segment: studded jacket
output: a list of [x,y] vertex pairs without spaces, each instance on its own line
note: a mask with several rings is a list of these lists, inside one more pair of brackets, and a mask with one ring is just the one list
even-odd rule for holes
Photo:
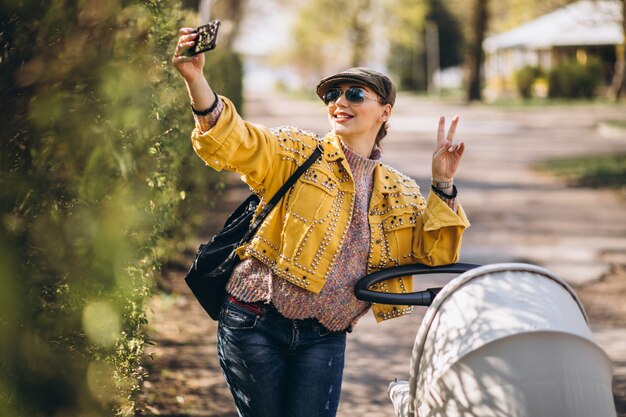
[[[301,177],[266,219],[249,244],[237,249],[241,258],[252,256],[269,266],[275,275],[310,291],[319,293],[339,253],[351,221],[354,193],[354,183],[338,137],[331,133],[320,139],[315,134],[293,127],[270,129],[242,120],[229,100],[222,96],[224,108],[216,124],[204,134],[197,127],[192,134],[192,142],[195,152],[211,167],[219,171],[223,169],[235,171],[261,199],[259,211],[301,163],[302,164],[318,145],[322,147],[324,153]],[[369,206],[370,246],[367,273],[390,267],[418,262],[429,265],[449,264],[457,261],[461,244],[461,234],[470,225],[461,206],[455,212],[434,193],[430,193],[427,201],[422,197],[415,181],[381,162],[374,170],[374,186]],[[411,312],[411,308],[403,306],[374,305],[373,310],[378,322]],[[412,279],[397,278],[378,284],[375,290],[402,293],[412,291]]]

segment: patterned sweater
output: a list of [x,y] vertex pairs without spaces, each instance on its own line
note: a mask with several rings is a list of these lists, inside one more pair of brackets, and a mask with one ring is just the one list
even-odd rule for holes
[[355,183],[355,201],[351,223],[342,248],[333,269],[320,293],[316,294],[296,286],[282,279],[275,278],[268,267],[255,258],[246,259],[236,267],[227,286],[227,291],[236,298],[245,302],[271,302],[283,316],[292,319],[315,318],[329,330],[340,331],[355,325],[357,320],[369,309],[370,304],[359,300],[354,295],[354,286],[358,280],[366,274],[370,235],[368,219],[368,207],[373,187],[373,172],[380,157],[380,150],[376,147],[370,159],[364,158],[353,152],[346,144],[341,144],[352,172]]

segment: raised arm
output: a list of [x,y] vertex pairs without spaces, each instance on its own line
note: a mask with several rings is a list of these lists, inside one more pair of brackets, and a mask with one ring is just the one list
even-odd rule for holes
[[431,265],[438,265],[452,263],[458,260],[461,244],[463,231],[470,225],[464,212],[458,201],[453,181],[465,149],[464,141],[455,138],[459,117],[455,115],[446,136],[445,127],[445,117],[440,117],[438,126],[436,147],[432,159],[432,185],[427,204],[427,214],[421,218],[424,223],[419,235],[415,237],[413,253],[421,255],[419,262]]
[[179,31],[179,37],[172,61],[173,64],[184,79],[193,109],[200,112],[211,108],[215,102],[216,97],[209,84],[204,76],[203,69],[205,62],[205,57],[203,53],[190,57],[184,55],[185,51],[192,47],[198,35],[193,28],[181,28]]
[[205,58],[202,53],[191,57],[185,56],[185,51],[194,45],[197,35],[194,28],[181,28],[172,63],[184,79],[189,95],[196,124],[191,136],[192,146],[197,155],[209,166],[218,171],[225,169],[239,173],[241,177],[255,192],[260,193],[267,191],[272,195],[315,148],[318,138],[314,135],[294,128],[273,130],[260,125],[245,121],[241,118],[232,102],[225,96],[217,97],[209,85],[203,73]]
[[446,194],[452,194],[453,190],[453,179],[458,169],[463,154],[466,146],[462,140],[455,140],[455,134],[459,119],[458,115],[453,118],[447,136],[445,134],[445,119],[443,116],[439,119],[436,148],[432,160],[432,175],[433,185],[439,190]]

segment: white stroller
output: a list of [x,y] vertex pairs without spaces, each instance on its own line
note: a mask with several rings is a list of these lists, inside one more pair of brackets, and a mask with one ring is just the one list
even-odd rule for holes
[[[432,268],[421,265],[404,266],[377,272],[363,278],[354,289],[357,297],[364,300],[388,304],[430,305],[416,336],[410,367],[410,381],[391,382],[389,393],[398,417],[612,417],[616,415],[612,391],[612,372],[610,360],[605,353],[594,341],[585,312],[577,296],[565,282],[545,269],[529,264],[506,263],[479,267],[471,264],[459,264]],[[441,289],[435,289],[409,294],[380,293],[368,290],[372,284],[395,277],[428,273],[457,273],[464,272]]]

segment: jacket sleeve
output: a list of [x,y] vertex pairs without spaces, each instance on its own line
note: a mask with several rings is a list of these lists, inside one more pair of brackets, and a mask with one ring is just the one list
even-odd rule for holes
[[[434,193],[430,193],[424,214],[418,217],[422,224],[415,227],[412,242],[412,252],[414,256],[413,261],[431,266],[451,264],[458,261],[461,244],[461,237],[463,232],[470,224],[460,204],[455,212],[441,199]],[[400,306],[380,304],[373,304],[372,309],[377,322],[388,320],[413,312],[412,306]],[[387,290],[392,293],[413,292],[412,277],[408,276],[385,281],[386,287],[384,288],[377,284],[377,290],[382,291]]]
[[428,198],[426,210],[422,217],[423,227],[417,227],[413,241],[413,250],[418,262],[432,266],[450,264],[458,261],[461,246],[463,230],[471,226],[460,203],[455,213],[446,203],[435,194],[431,192]]
[[[218,171],[224,169],[237,172],[246,183],[256,192],[271,188],[273,183],[281,185],[293,169],[293,164],[275,164],[278,149],[278,140],[271,130],[263,126],[244,121],[237,112],[232,102],[225,97],[221,97],[224,103],[224,108],[215,125],[205,133],[196,127],[193,131],[191,136],[193,149],[202,160],[209,166]],[[268,175],[271,167],[272,174]]]

